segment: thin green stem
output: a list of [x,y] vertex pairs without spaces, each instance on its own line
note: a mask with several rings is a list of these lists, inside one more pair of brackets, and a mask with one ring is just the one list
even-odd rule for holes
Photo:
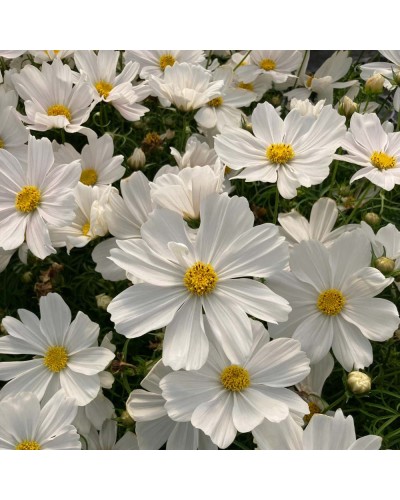
[[299,69],[296,75],[297,78],[296,79],[295,85],[293,86],[294,90],[297,86],[299,81],[299,75],[300,75],[303,68],[304,64],[307,54],[308,51],[306,50],[304,53],[303,59]]
[[240,67],[245,60],[252,51],[253,50],[248,50],[250,51],[247,51],[245,55],[238,64],[234,67],[233,71],[235,72],[238,67]]
[[349,224],[351,220],[352,220],[358,209],[361,205],[368,192],[369,191],[371,186],[369,184],[365,190],[364,192],[359,198],[350,214],[344,222],[344,225]]
[[273,223],[276,224],[278,216],[279,202],[279,193],[278,188],[276,185],[275,197],[275,201],[273,219]]

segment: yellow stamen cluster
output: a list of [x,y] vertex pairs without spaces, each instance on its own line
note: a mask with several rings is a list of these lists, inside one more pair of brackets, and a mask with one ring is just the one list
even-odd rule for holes
[[39,189],[35,186],[28,186],[23,187],[16,196],[15,201],[15,206],[18,210],[22,212],[27,213],[31,212],[37,208],[40,202],[41,198],[41,193]]
[[41,446],[40,445],[37,441],[33,440],[24,440],[15,446],[16,451],[17,450],[41,450]]
[[269,145],[266,151],[266,156],[268,160],[272,163],[277,164],[285,164],[294,158],[295,154],[293,149],[290,144],[278,143]]
[[310,410],[309,414],[305,415],[303,418],[303,419],[305,423],[309,423],[309,422],[314,414],[318,414],[321,413],[321,409],[320,408],[317,404],[312,402],[308,402],[309,410]]
[[276,68],[276,64],[274,60],[266,58],[260,61],[259,66],[262,69],[266,71],[270,71],[275,69]]
[[244,368],[238,365],[231,365],[223,369],[220,375],[220,380],[223,386],[228,390],[234,392],[239,392],[245,389],[250,386],[250,375],[248,371]]
[[206,264],[200,261],[196,262],[196,263],[186,270],[184,277],[184,283],[187,288],[192,294],[200,296],[205,295],[213,291],[218,281],[218,277],[212,265],[210,264]]
[[309,88],[311,87],[313,79],[314,79],[314,76],[313,75],[309,75],[306,81],[306,87]]
[[346,299],[342,292],[336,289],[327,289],[319,294],[317,302],[317,308],[324,314],[330,316],[335,316],[341,312],[346,303]]
[[220,107],[223,103],[223,98],[221,97],[217,97],[207,102],[208,106],[218,108],[216,107]]
[[3,149],[5,145],[4,141],[2,141],[4,140],[0,138],[0,149]]
[[112,84],[103,80],[101,80],[95,83],[95,87],[98,93],[101,97],[107,98],[113,88]]
[[59,116],[61,115],[66,117],[68,121],[71,121],[72,116],[70,111],[69,108],[61,104],[57,104],[50,106],[47,110],[48,117],[49,116]]
[[47,350],[45,355],[43,359],[43,363],[50,371],[58,373],[59,372],[66,368],[68,360],[68,353],[64,346],[50,346]]
[[249,91],[253,91],[254,90],[254,86],[253,83],[251,83],[239,82],[237,85],[238,88],[244,89]]
[[85,223],[82,227],[82,234],[86,236],[87,236],[88,233],[90,229],[90,223],[89,222]]
[[377,168],[381,170],[385,170],[390,169],[396,167],[396,157],[390,156],[383,152],[374,151],[371,156],[370,159],[371,163]]
[[172,55],[168,54],[163,54],[165,55],[160,56],[159,61],[159,65],[162,71],[164,71],[167,66],[173,66],[176,60]]
[[98,176],[96,170],[95,170],[91,168],[86,168],[88,169],[83,169],[80,178],[80,182],[88,186],[92,186],[96,184]]

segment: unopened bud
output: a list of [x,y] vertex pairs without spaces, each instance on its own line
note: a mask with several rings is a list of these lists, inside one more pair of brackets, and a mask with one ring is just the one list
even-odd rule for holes
[[3,324],[4,323],[0,323],[0,334],[3,335],[7,335],[8,333]]
[[353,371],[348,374],[347,383],[350,390],[355,394],[365,394],[371,390],[371,378],[366,374],[362,372],[357,371]]
[[400,86],[400,71],[398,71],[393,74],[395,84],[399,86]]
[[27,271],[21,276],[21,280],[22,282],[27,284],[31,282],[33,278],[33,273],[29,271]]
[[112,299],[113,298],[109,296],[104,293],[98,295],[96,295],[96,299],[97,307],[101,309],[106,310]]
[[381,219],[378,214],[377,214],[373,212],[367,212],[364,217],[364,221],[371,226],[376,226],[380,224],[381,220]]
[[358,109],[358,104],[357,104],[351,99],[347,96],[344,96],[342,100],[340,102],[338,109],[339,114],[346,117],[348,120]]
[[384,257],[377,258],[374,263],[374,266],[380,271],[384,274],[389,274],[393,272],[395,268],[395,261],[392,259],[382,256]]
[[126,427],[131,427],[134,425],[134,421],[130,414],[129,415],[128,411],[124,410],[121,414],[120,419],[121,423]]
[[381,74],[377,73],[368,78],[365,84],[365,89],[366,93],[373,94],[378,94],[382,92],[385,80],[385,79]]
[[135,149],[132,155],[128,158],[127,163],[132,170],[139,170],[143,168],[145,166],[146,162],[146,157],[142,149],[140,148],[135,148]]
[[271,104],[275,107],[279,106],[281,104],[282,100],[282,96],[278,94],[272,96],[270,100]]

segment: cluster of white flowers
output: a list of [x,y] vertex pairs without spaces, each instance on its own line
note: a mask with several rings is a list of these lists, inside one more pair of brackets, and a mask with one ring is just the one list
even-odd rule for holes
[[[380,190],[383,214],[385,194],[400,183],[400,134],[391,121],[400,107],[400,51],[382,51],[389,62],[364,64],[359,79],[344,79],[354,61],[348,51],[336,51],[312,76],[307,73],[310,51],[263,51],[233,52],[221,58],[208,51],[60,51],[0,52],[4,62],[0,92],[0,271],[7,269],[16,250],[22,263],[82,249],[106,282],[125,281],[127,287],[113,297],[97,295],[99,307],[108,311],[116,332],[108,333],[80,310],[74,320],[61,292],[44,294],[39,299],[40,317],[15,303],[19,317],[4,313],[0,345],[0,425],[0,449],[160,449],[225,449],[242,433],[253,433],[254,449],[380,449],[382,437],[369,435],[357,439],[353,418],[338,408],[334,414],[322,397],[323,386],[335,363],[347,372],[365,370],[375,362],[371,342],[384,342],[392,337],[400,321],[395,301],[377,296],[389,288],[395,295],[400,289],[400,232],[392,222],[375,231],[358,217],[357,210]],[[115,372],[109,368],[121,338],[133,339],[156,332],[162,340],[162,348],[125,402],[127,408],[116,408],[111,393]],[[183,130],[169,151],[171,164],[159,164],[147,175],[147,152],[123,130],[138,130],[156,107],[182,120]],[[252,183],[276,202],[261,224],[246,196],[235,195],[235,186],[245,187]],[[363,178],[364,183],[349,218],[334,177],[349,185]],[[318,189],[327,178],[323,192],[315,190],[309,221],[296,197],[306,188]],[[377,113],[379,92],[387,92],[394,112],[384,124]],[[116,143],[122,136],[136,148],[129,160]],[[122,410],[133,432],[118,433]],[[123,126],[115,128],[110,117],[117,116]]]

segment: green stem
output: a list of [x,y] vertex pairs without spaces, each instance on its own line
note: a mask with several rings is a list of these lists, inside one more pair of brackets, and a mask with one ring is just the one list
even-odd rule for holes
[[353,209],[347,219],[345,220],[343,225],[349,224],[349,223],[353,218],[356,212],[360,206],[362,202],[366,196],[371,186],[369,185],[364,192],[359,198]]
[[336,178],[339,162],[338,160],[334,160],[334,166],[333,168],[331,180],[329,188],[329,196],[333,195],[332,194],[332,192]]
[[241,65],[252,51],[253,50],[248,50],[250,51],[247,51],[245,55],[238,64],[234,67],[233,72],[235,72],[237,68],[241,66]]
[[297,86],[299,81],[299,75],[300,75],[307,55],[307,49],[304,54],[302,62],[298,71],[296,75],[297,78],[296,79],[295,86],[294,84],[293,88],[294,90]]
[[274,210],[273,219],[273,224],[276,224],[278,216],[279,200],[279,193],[278,188],[276,185],[275,200]]

